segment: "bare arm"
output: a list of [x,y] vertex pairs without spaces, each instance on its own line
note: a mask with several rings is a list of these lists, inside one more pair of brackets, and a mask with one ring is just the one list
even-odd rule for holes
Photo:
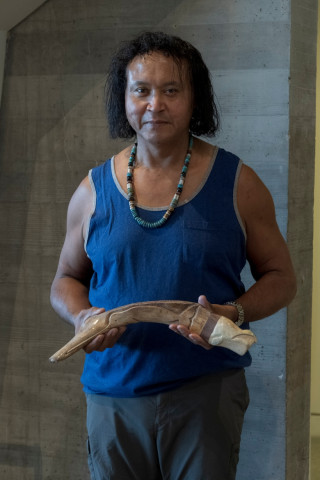
[[[256,281],[250,289],[237,299],[229,299],[237,301],[243,306],[245,313],[245,321],[251,322],[267,317],[289,304],[294,298],[296,291],[296,279],[288,248],[279,230],[276,220],[273,200],[268,190],[252,169],[244,165],[240,173],[237,198],[239,211],[247,232],[247,257],[253,276]],[[238,314],[236,308],[232,306],[210,304],[205,296],[200,296],[198,302],[216,313],[236,321]],[[203,340],[183,327],[171,326],[173,330],[205,348],[211,348]]]
[[243,166],[239,180],[238,203],[240,214],[245,224],[247,235],[247,258],[251,268],[252,274],[256,282],[247,292],[237,300],[243,305],[246,315],[246,321],[255,321],[269,316],[290,303],[294,298],[296,291],[296,278],[287,245],[279,230],[276,220],[273,200],[268,190],[256,174],[248,166]]
[[[88,177],[83,180],[74,194],[69,205],[67,219],[67,229],[66,236],[59,260],[58,267],[51,289],[51,304],[59,316],[75,327],[76,333],[83,323],[89,316],[97,313],[101,313],[104,310],[91,305],[88,298],[89,290],[89,284],[92,273],[92,267],[91,262],[87,256],[84,247],[85,230],[93,207],[93,194]],[[105,348],[112,347],[124,330],[125,329],[112,329],[106,334],[97,336],[84,350],[88,353],[94,350],[104,350]]]
[[67,218],[67,231],[63,247],[61,252],[57,270],[51,289],[51,302],[53,307],[60,316],[68,322],[76,326],[75,322],[81,310],[87,309],[91,307],[88,297],[88,287],[92,273],[91,268],[91,263],[84,250],[84,229],[89,217],[93,202],[91,189],[87,177],[80,185],[74,194],[69,204]]

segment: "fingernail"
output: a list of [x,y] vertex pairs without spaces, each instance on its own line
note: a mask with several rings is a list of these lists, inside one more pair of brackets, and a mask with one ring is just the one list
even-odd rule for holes
[[112,338],[116,337],[118,333],[117,329],[111,329],[108,334],[108,336]]

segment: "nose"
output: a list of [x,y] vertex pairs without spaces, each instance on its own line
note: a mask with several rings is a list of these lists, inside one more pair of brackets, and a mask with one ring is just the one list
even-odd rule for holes
[[147,110],[151,111],[156,112],[163,110],[164,107],[163,100],[162,96],[160,92],[155,92],[151,94],[148,100]]

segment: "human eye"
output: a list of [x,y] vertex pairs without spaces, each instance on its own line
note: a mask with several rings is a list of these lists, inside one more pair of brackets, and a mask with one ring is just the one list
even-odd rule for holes
[[136,86],[135,92],[138,96],[142,96],[147,95],[148,91],[148,89],[146,87],[142,86],[138,86],[137,88]]
[[167,95],[172,96],[176,95],[178,92],[178,88],[174,87],[168,87],[165,91]]

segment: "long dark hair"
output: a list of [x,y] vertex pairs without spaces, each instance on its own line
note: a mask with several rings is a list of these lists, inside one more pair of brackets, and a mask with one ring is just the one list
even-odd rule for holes
[[127,120],[125,108],[125,92],[127,80],[126,75],[127,66],[135,57],[149,54],[153,52],[159,52],[166,56],[173,58],[181,72],[181,63],[186,62],[190,82],[193,93],[194,107],[189,129],[192,134],[199,136],[203,135],[213,137],[219,127],[219,115],[214,99],[214,94],[209,71],[203,60],[199,51],[189,43],[177,37],[168,35],[162,32],[145,32],[134,39],[124,43],[111,59],[105,89],[106,112],[109,126],[109,131],[112,138],[131,138],[135,136],[135,132]]

